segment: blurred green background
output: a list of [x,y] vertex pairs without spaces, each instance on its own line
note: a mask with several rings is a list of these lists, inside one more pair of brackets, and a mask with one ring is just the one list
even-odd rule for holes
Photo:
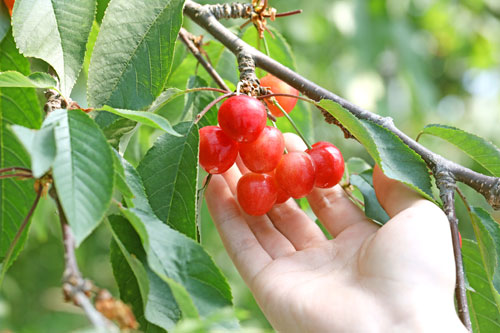
[[[270,24],[287,39],[294,55],[298,73],[358,105],[384,116],[391,116],[398,127],[412,137],[416,137],[425,124],[436,123],[451,125],[482,136],[499,146],[500,100],[500,2],[496,0],[435,1],[431,0],[381,0],[325,1],[271,0],[270,4],[281,12],[303,8],[303,14],[278,19]],[[44,198],[35,213],[29,238],[24,250],[8,273],[0,294],[0,332],[66,332],[89,326],[79,309],[63,302],[60,286],[63,267],[63,254],[60,229],[52,201]],[[204,206],[202,225],[202,242],[227,276],[232,287],[236,306],[246,311],[242,325],[250,331],[271,330],[269,325],[232,265],[222,246]],[[105,226],[101,226],[77,251],[79,263],[84,275],[117,295],[117,288],[114,282],[108,256],[110,236]],[[340,147],[346,158],[358,156],[370,160],[363,148],[353,140],[344,140],[342,133],[338,128],[324,123],[320,113],[300,104],[301,109],[311,111],[311,121],[298,119],[308,136],[314,140],[328,140]],[[481,172],[486,172],[453,146],[439,139],[423,135],[421,143],[444,156]],[[158,135],[144,127],[132,139],[128,158],[136,163]],[[462,222],[460,226],[463,237],[473,238],[467,214],[461,202],[457,201],[458,216]],[[490,209],[481,196],[462,186],[470,203]],[[81,105],[85,105],[85,79],[81,78],[74,97]],[[204,33],[191,23],[186,21],[186,27],[196,34]],[[186,81],[172,79],[169,84],[185,87]],[[240,25],[243,21],[223,21],[228,25]],[[493,213],[495,218],[500,222],[500,213]],[[182,110],[183,101],[175,105]],[[205,42],[211,38],[205,33]]]

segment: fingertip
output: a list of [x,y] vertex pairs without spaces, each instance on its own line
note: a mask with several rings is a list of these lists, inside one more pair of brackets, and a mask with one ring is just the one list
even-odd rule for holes
[[421,200],[425,200],[418,193],[399,181],[390,178],[386,176],[378,165],[375,165],[373,172],[373,184],[377,199],[381,205],[391,218],[403,210],[412,206]]

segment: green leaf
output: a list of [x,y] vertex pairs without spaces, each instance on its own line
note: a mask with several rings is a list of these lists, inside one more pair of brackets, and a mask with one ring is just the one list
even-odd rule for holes
[[496,332],[500,331],[500,308],[499,295],[493,287],[487,272],[480,248],[476,242],[467,239],[463,239],[462,250],[463,261],[467,280],[470,286],[466,291],[473,331],[474,332]]
[[457,128],[443,125],[433,124],[425,127],[422,133],[433,135],[441,138],[453,144],[463,151],[478,163],[490,172],[496,177],[500,177],[500,149],[490,142],[480,137]]
[[[11,124],[17,124],[30,128],[40,128],[42,118],[41,109],[34,89],[6,88],[0,88],[0,168],[13,167],[29,167],[30,163],[29,157],[22,145],[10,129]],[[2,262],[10,245],[29,210],[35,198],[32,180],[21,181],[13,179],[2,179],[0,183],[0,262]],[[18,52],[11,34],[9,32],[0,43],[0,71],[15,70],[29,76],[29,62]],[[14,262],[24,245],[29,229],[29,224],[24,230],[12,253],[9,262],[3,264],[4,271]]]
[[157,113],[166,105],[174,99],[186,93],[185,91],[175,88],[168,88],[159,95],[152,103],[148,109],[149,112],[153,112]]
[[124,135],[131,133],[136,127],[137,123],[132,120],[118,116],[109,112],[99,112],[95,118],[95,121],[100,128],[103,132],[109,144],[114,148],[118,149],[121,140]]
[[114,215],[109,217],[109,226],[113,236],[113,240],[111,244],[110,257],[114,275],[120,291],[120,298],[126,303],[131,305],[136,318],[140,324],[141,331],[148,332],[164,331],[155,324],[167,329],[173,326],[181,318],[181,314],[175,302],[171,302],[173,296],[168,286],[150,270],[147,265],[145,253],[137,234],[128,221],[121,216]]
[[29,154],[31,159],[31,169],[34,178],[40,178],[51,168],[56,156],[56,146],[54,134],[54,126],[48,126],[38,130],[34,130],[18,125],[13,125],[11,128],[16,135],[18,139],[22,143]]
[[183,122],[174,127],[179,133],[183,133],[184,137],[174,137],[168,133],[158,138],[154,145],[146,154],[138,167],[138,171],[141,176],[151,206],[158,217],[175,229],[194,239],[196,238],[196,219],[198,164],[198,149],[199,139],[197,126],[191,122]]
[[97,8],[96,19],[97,23],[101,23],[105,13],[105,11],[110,1],[111,0],[97,0]]
[[322,100],[317,104],[331,114],[348,129],[365,148],[386,175],[390,178],[400,181],[416,190],[423,196],[430,200],[434,201],[431,188],[431,181],[427,167],[422,158],[411,149],[395,135],[386,129],[372,122],[358,119],[348,111],[338,104],[330,100]]
[[477,207],[472,207],[471,215],[472,217],[472,223],[485,269],[489,281],[491,285],[499,294],[500,290],[500,226],[491,216],[488,212],[481,208]]
[[364,201],[364,205],[365,215],[381,224],[385,224],[389,219],[389,217],[378,201],[373,186],[373,179],[372,181],[373,170],[368,170],[356,175],[357,174],[350,175],[350,182],[359,189],[363,196]]
[[138,122],[142,124],[150,126],[154,128],[162,130],[172,135],[177,136],[181,136],[181,134],[177,133],[172,127],[168,120],[156,114],[143,111],[135,111],[119,109],[115,109],[106,105],[107,106],[102,107],[101,109],[122,117]]
[[45,73],[34,73],[28,76],[26,76],[18,72],[14,71],[8,71],[6,72],[0,72],[0,87],[10,87],[33,88],[51,88],[56,87],[56,81],[49,75]]
[[50,64],[58,74],[60,82],[61,92],[68,98],[83,64],[87,41],[93,23],[96,7],[96,0],[65,1],[61,0],[25,0],[16,2],[16,11],[12,22],[16,43],[22,53],[26,56],[39,58]]
[[54,183],[65,214],[74,234],[77,246],[89,235],[102,219],[111,201],[114,180],[113,159],[112,152],[106,141],[104,136],[92,119],[81,110],[58,110],[53,112],[58,122],[55,131],[57,153],[53,168]]
[[373,168],[366,161],[361,158],[357,157],[352,157],[347,160],[346,165],[347,171],[348,169],[349,174],[359,174],[367,170],[369,170]]
[[140,110],[150,105],[161,92],[170,71],[173,58],[174,46],[182,21],[183,0],[141,0],[137,1],[121,0],[112,0],[107,8],[95,46],[89,70],[88,98],[90,106],[99,107],[106,104],[116,108],[135,110]]
[[[183,296],[180,288],[174,288],[170,281],[175,281],[178,287],[182,286],[189,294],[197,310],[201,316],[206,316],[220,308],[232,305],[232,298],[229,286],[226,280],[211,258],[198,243],[166,225],[159,220],[153,215],[135,208],[122,209],[122,213],[126,216],[140,237],[148,259],[148,264],[155,273],[170,285],[178,303],[185,313],[193,310],[188,311],[190,301]],[[178,298],[182,298],[184,302],[181,305]]]
[[114,183],[115,188],[119,190],[122,195],[127,198],[132,198],[133,194],[126,180],[125,175],[125,171],[124,166],[122,163],[123,158],[121,156],[117,151],[113,149],[113,156],[115,175],[115,185]]

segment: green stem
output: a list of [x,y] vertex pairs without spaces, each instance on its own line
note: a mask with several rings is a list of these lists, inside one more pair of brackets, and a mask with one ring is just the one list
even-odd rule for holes
[[263,36],[263,40],[265,51],[267,56],[270,56],[270,52],[267,42],[265,35]]
[[312,147],[309,143],[308,141],[297,126],[293,120],[288,114],[281,106],[273,96],[271,99],[271,100],[275,106],[277,106],[281,111],[290,123],[294,128],[297,133],[301,138],[308,148],[308,149],[312,149]]

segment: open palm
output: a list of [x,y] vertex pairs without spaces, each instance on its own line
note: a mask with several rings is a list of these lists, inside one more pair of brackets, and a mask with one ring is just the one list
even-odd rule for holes
[[[455,276],[450,234],[447,219],[438,207],[423,199],[403,185],[387,178],[376,168],[374,174],[374,185],[380,202],[392,219],[381,228],[365,216],[361,210],[350,201],[340,186],[329,189],[315,189],[307,198],[314,213],[334,239],[328,240],[317,224],[313,221],[291,200],[276,206],[267,215],[256,217],[247,215],[240,210],[235,197],[237,182],[244,168],[240,163],[240,170],[235,166],[222,176],[214,176],[207,190],[206,198],[209,209],[229,255],[273,327],[280,332],[360,332],[425,331],[448,332],[465,331],[455,313],[453,299]],[[303,149],[296,137],[287,136],[288,151]]]

